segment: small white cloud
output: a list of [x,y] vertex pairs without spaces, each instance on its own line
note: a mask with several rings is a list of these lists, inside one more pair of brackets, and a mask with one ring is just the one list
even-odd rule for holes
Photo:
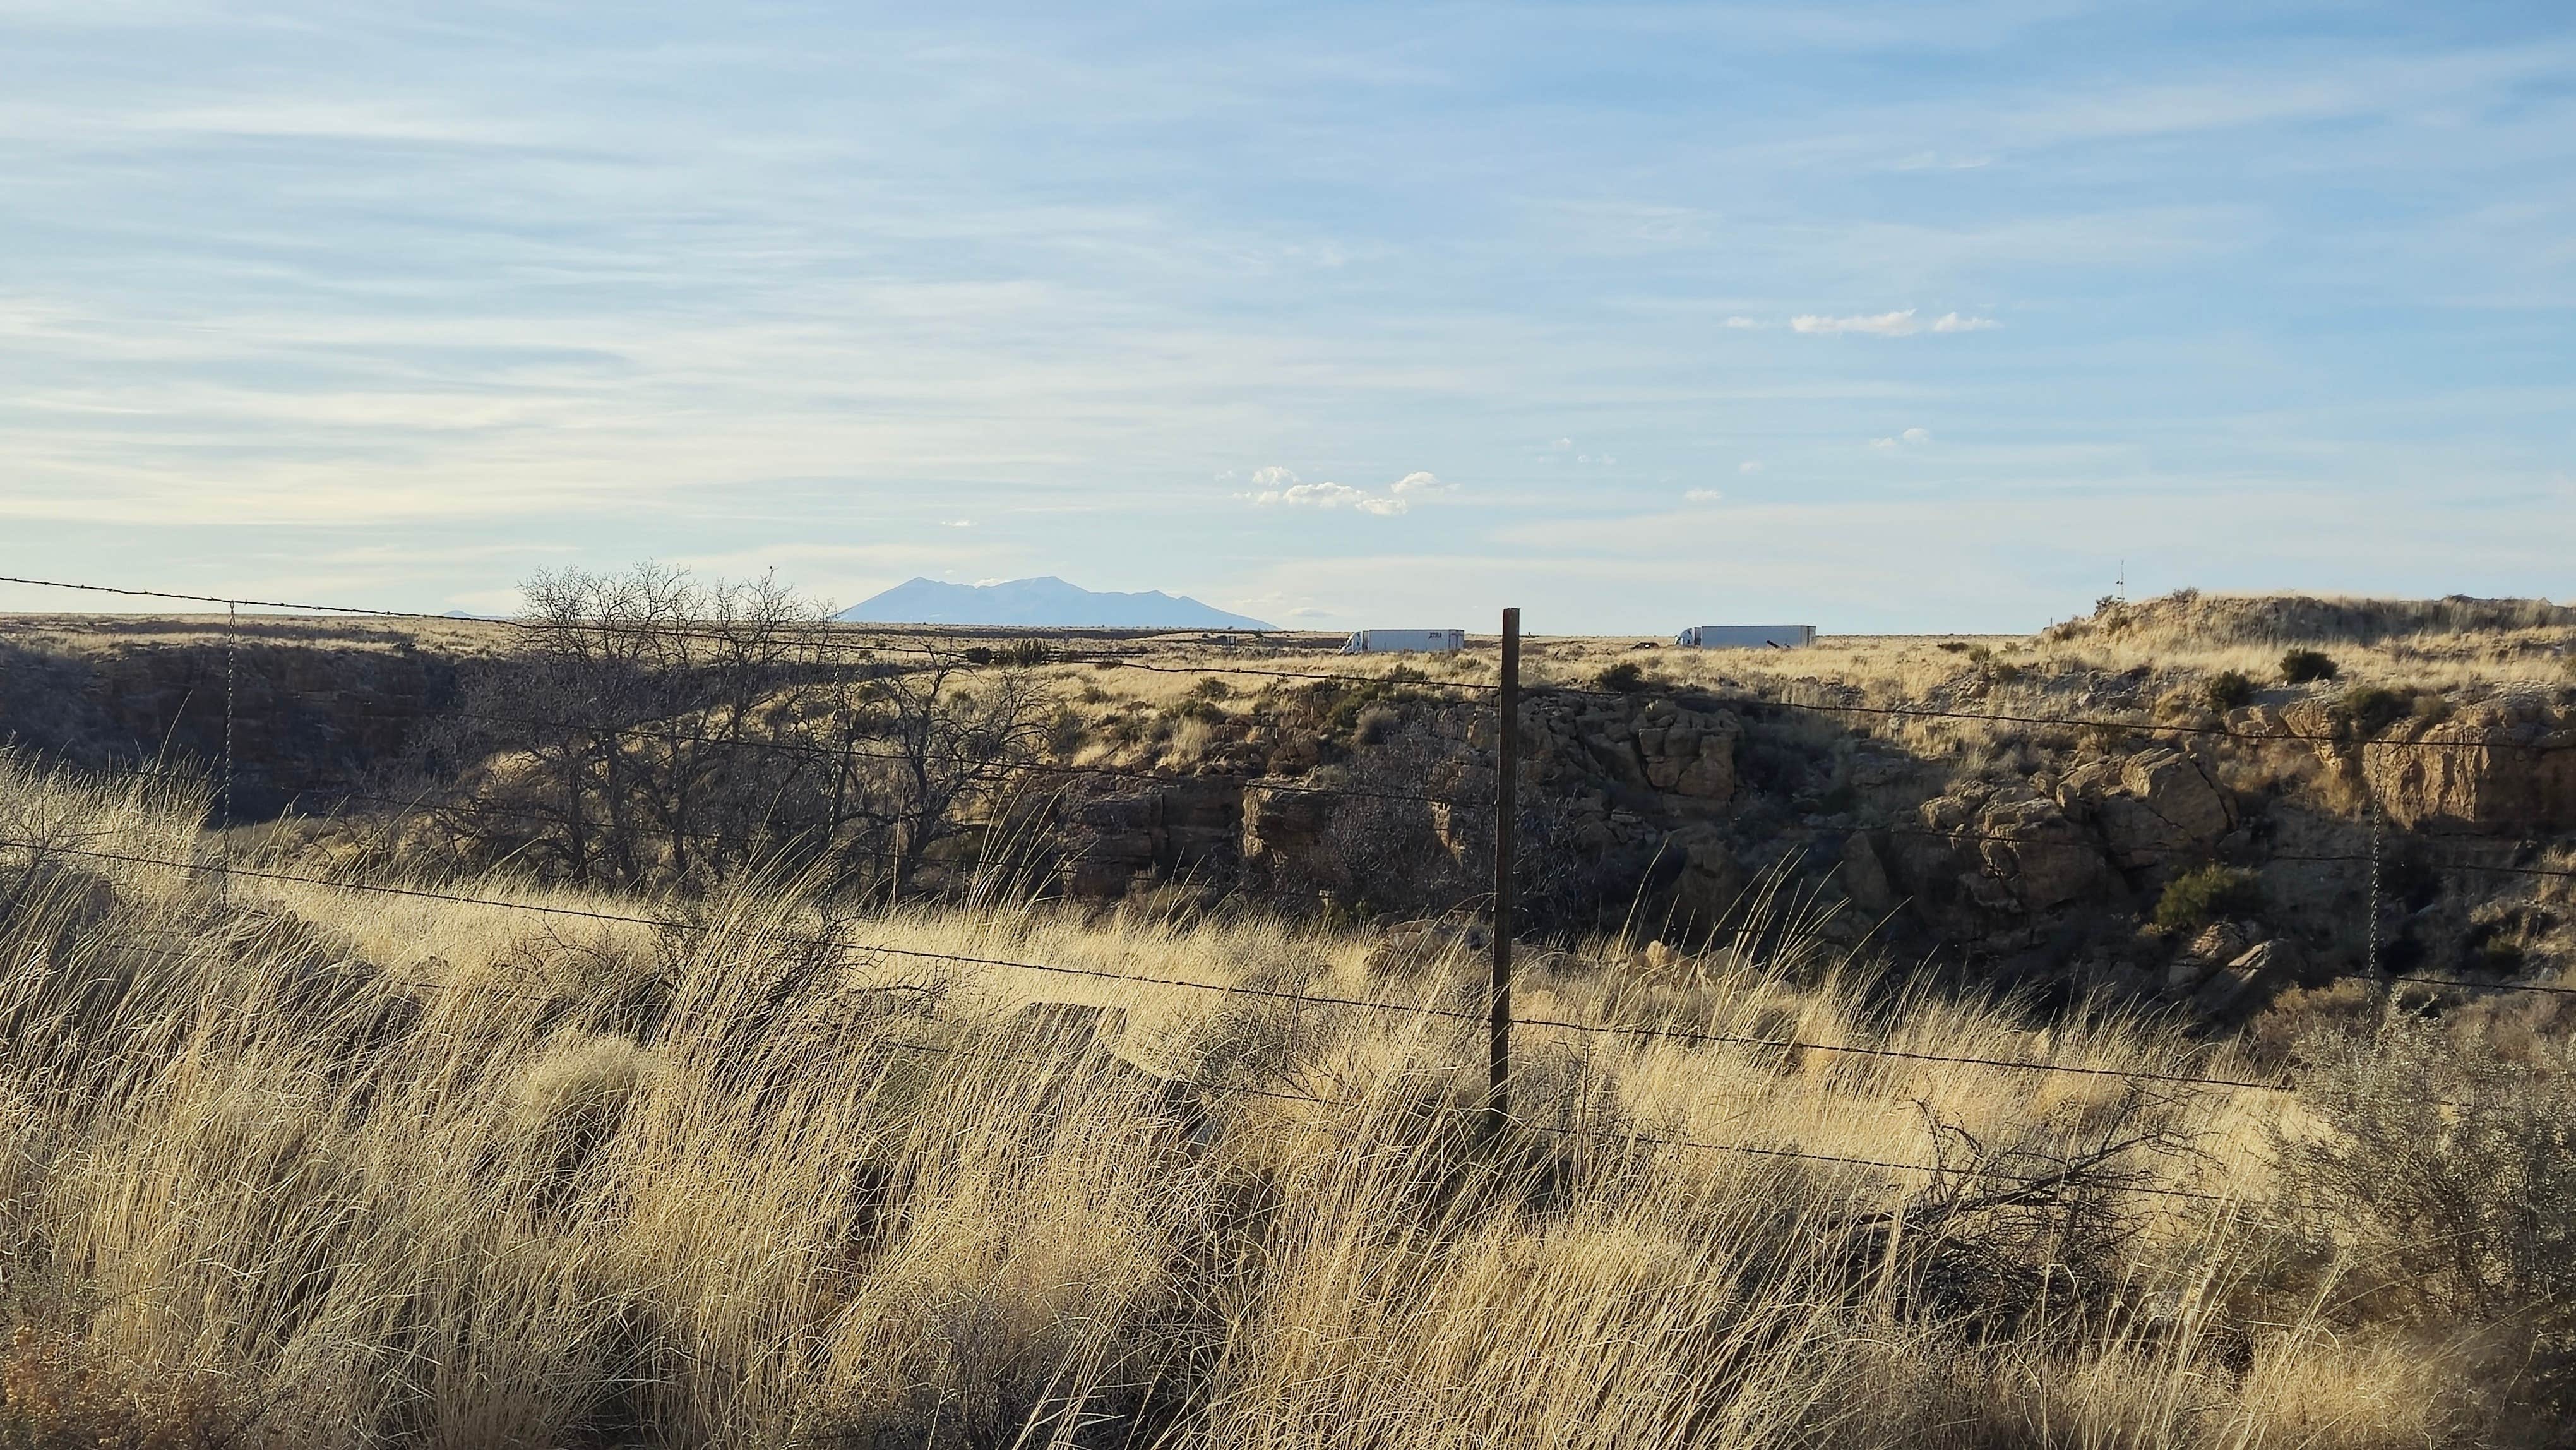
[[1929,430],[1919,427],[1905,429],[1900,437],[1903,442],[1917,445],[1929,443],[1933,438]]
[[975,527],[973,521],[960,519],[961,520],[943,521],[941,526],[950,528],[963,529]]
[[1686,502],[1701,504],[1711,504],[1721,502],[1727,497],[1722,490],[1706,488],[1695,488],[1685,492],[1683,496]]
[[1915,308],[1873,315],[1834,317],[1818,315],[1801,315],[1793,318],[1791,324],[1794,331],[1811,334],[1840,334],[1851,333],[1879,336],[1906,336],[1918,331]]
[[1567,449],[1572,447],[1572,439],[1561,437],[1554,442],[1553,446],[1560,450]]
[[1265,488],[1278,488],[1299,483],[1298,475],[1285,467],[1273,465],[1253,470],[1249,480],[1257,486]]
[[1926,445],[1933,439],[1929,430],[1919,427],[1912,427],[1895,436],[1871,439],[1871,447],[1881,449],[1893,449]]
[[1266,492],[1256,496],[1256,501],[1265,504],[1335,508],[1356,502],[1366,497],[1362,490],[1330,481],[1309,484],[1299,483],[1281,490]]
[[1870,440],[1870,446],[1877,449],[1893,449],[1898,446],[1897,439],[1893,437],[1880,437]]
[[1749,475],[1761,473],[1765,467],[1761,459],[1746,459],[1739,463],[1736,470],[1741,474]]
[[1255,482],[1285,481],[1286,485],[1237,495],[1261,506],[1309,507],[1328,510],[1348,507],[1362,513],[1383,517],[1408,513],[1411,498],[1447,492],[1455,487],[1422,470],[1408,473],[1391,484],[1385,496],[1334,481],[1296,482],[1296,475],[1283,468],[1269,468],[1254,474]]
[[1990,330],[2001,327],[1993,318],[1966,316],[1952,311],[1926,323],[1919,321],[1915,308],[1895,312],[1841,317],[1802,315],[1791,319],[1793,331],[1811,334],[1856,334],[1891,337],[1911,336],[1919,332],[1950,333]]
[[1754,330],[1762,328],[1764,324],[1756,319],[1744,316],[1730,316],[1725,321],[1724,326],[1730,329],[1743,330]]

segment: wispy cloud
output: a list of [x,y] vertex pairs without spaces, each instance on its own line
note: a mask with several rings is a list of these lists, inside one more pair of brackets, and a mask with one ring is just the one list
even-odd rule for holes
[[1240,496],[1259,506],[1307,507],[1330,510],[1347,507],[1370,516],[1391,517],[1408,513],[1413,500],[1453,492],[1455,486],[1426,471],[1412,471],[1396,479],[1383,494],[1331,481],[1304,483],[1292,470],[1276,465],[1255,470],[1250,476],[1256,484],[1272,485]]
[[1727,495],[1721,490],[1709,488],[1694,488],[1685,492],[1683,496],[1686,502],[1698,504],[1712,504],[1724,501]]
[[1758,474],[1764,470],[1764,464],[1762,460],[1755,458],[1744,460],[1738,464],[1737,471],[1741,474],[1747,475]]
[[1331,481],[1311,483],[1295,483],[1283,489],[1269,490],[1250,495],[1253,502],[1263,505],[1279,505],[1330,509],[1358,503],[1370,497],[1362,490]]
[[1805,313],[1792,318],[1790,325],[1795,332],[1810,334],[1854,334],[1888,337],[1911,336],[1922,332],[1949,333],[1990,330],[2002,326],[1995,319],[1950,312],[1928,322],[1918,319],[1918,309],[1908,309],[1886,313],[1837,317]]

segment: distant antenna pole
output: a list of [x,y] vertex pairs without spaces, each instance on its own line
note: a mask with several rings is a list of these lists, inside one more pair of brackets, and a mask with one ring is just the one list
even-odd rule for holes
[[2120,560],[2119,574],[2115,582],[2115,595],[2122,604],[2126,604],[2125,557]]
[[1518,749],[1520,609],[1507,607],[1502,613],[1497,765],[1491,980],[1489,998],[1489,1079],[1485,1110],[1488,1138],[1497,1140],[1509,1115],[1509,1058],[1511,969],[1515,902],[1514,879]]

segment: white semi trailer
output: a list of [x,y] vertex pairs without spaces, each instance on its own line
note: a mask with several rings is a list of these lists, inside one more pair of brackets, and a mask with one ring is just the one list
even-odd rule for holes
[[1464,649],[1466,631],[1462,629],[1365,629],[1353,633],[1341,648],[1341,654],[1357,654],[1395,652],[1431,653],[1454,653]]
[[1704,649],[1790,649],[1807,647],[1814,643],[1816,631],[1812,625],[1703,625],[1684,629],[1676,638],[1676,643],[1684,647]]

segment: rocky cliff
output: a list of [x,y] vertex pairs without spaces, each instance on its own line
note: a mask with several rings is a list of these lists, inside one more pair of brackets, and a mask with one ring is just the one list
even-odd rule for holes
[[404,759],[422,726],[456,704],[459,660],[411,647],[329,642],[254,633],[229,649],[221,639],[196,638],[169,644],[121,640],[93,649],[45,649],[18,642],[0,644],[0,735],[84,766],[101,767],[157,762],[210,772],[225,753],[228,694],[233,761],[231,811],[234,820],[270,819],[301,798],[314,797],[317,809],[338,803],[332,792],[363,782],[382,765]]

